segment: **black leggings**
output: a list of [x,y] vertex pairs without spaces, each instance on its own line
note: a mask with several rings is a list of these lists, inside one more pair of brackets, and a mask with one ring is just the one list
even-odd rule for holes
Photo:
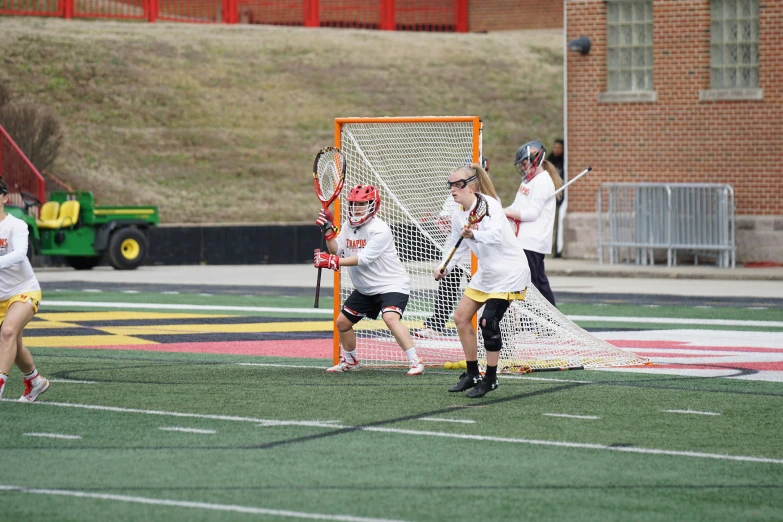
[[463,273],[461,268],[456,267],[439,281],[434,307],[434,314],[424,322],[424,326],[436,330],[443,330],[447,321],[461,296],[460,287],[460,283]]
[[531,280],[534,287],[555,307],[555,299],[545,272],[544,259],[545,255],[540,253],[524,250],[527,259],[531,274]]

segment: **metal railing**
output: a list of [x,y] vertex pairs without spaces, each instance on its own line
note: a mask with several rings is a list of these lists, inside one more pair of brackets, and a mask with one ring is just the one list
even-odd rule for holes
[[733,187],[726,184],[702,183],[602,183],[597,194],[598,250],[599,262],[603,264],[605,250],[610,264],[620,263],[655,264],[656,251],[665,250],[667,266],[677,266],[678,252],[684,251],[692,255],[697,265],[701,256],[714,259],[717,266],[724,268],[735,268],[735,212]]

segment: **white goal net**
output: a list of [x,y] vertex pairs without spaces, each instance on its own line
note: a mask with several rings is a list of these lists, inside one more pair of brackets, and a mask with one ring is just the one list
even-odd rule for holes
[[[450,208],[444,209],[445,202],[451,199],[446,184],[449,173],[458,166],[473,162],[481,157],[481,123],[477,117],[432,118],[356,118],[336,120],[338,143],[346,158],[347,168],[345,187],[340,200],[341,222],[346,219],[347,195],[351,187],[357,184],[372,184],[380,189],[382,202],[378,216],[392,227],[398,253],[411,278],[411,295],[402,321],[413,331],[427,326],[431,337],[413,339],[419,356],[428,367],[461,360],[464,356],[453,321],[453,310],[466,285],[471,269],[471,258],[460,260],[459,269],[452,272],[451,285],[439,285],[433,278],[432,272],[442,257],[450,226]],[[501,324],[504,345],[500,365],[502,369],[612,366],[642,364],[644,360],[594,337],[570,321],[547,302],[534,288],[529,288],[524,302],[513,302]],[[377,321],[365,318],[355,326],[358,356],[364,366],[375,367],[407,366],[406,357],[379,316]],[[335,288],[339,288],[339,302],[335,303],[336,312],[354,289],[346,268],[335,274]],[[480,360],[484,359],[481,335],[478,335]],[[339,354],[339,343],[335,342],[336,358]]]

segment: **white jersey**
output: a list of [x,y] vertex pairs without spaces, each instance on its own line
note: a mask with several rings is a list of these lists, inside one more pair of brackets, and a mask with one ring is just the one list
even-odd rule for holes
[[[531,278],[526,256],[514,234],[499,201],[489,196],[484,196],[488,204],[489,215],[473,227],[474,240],[465,238],[446,268],[450,271],[469,249],[479,260],[477,272],[472,276],[468,286],[475,290],[487,293],[520,292],[530,286]],[[449,243],[452,246],[456,244],[465,225],[471,209],[464,210],[460,206],[452,215],[452,228]],[[445,251],[450,252],[451,247]]]
[[520,224],[517,238],[523,249],[543,254],[551,254],[552,248],[553,230],[556,206],[556,198],[552,197],[555,191],[554,184],[548,172],[544,171],[535,176],[530,182],[521,184],[511,207],[520,213]]
[[28,228],[27,223],[7,213],[5,217],[0,223],[0,302],[22,293],[40,290],[40,286],[35,276],[31,265],[27,257],[28,243]]
[[351,227],[348,220],[345,221],[337,238],[338,249],[337,254],[344,257],[359,256],[358,266],[347,267],[353,285],[361,293],[367,295],[374,295],[392,292],[410,294],[410,279],[407,272],[399,258],[390,227],[383,221],[376,217],[358,228]]

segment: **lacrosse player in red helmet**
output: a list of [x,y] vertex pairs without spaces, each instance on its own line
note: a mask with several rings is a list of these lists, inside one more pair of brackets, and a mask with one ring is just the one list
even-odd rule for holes
[[358,185],[352,188],[348,196],[348,216],[340,230],[334,223],[334,219],[329,210],[321,210],[316,223],[326,229],[326,241],[329,252],[315,250],[314,263],[315,268],[327,268],[337,271],[341,266],[349,267],[349,273],[355,289],[344,303],[336,324],[343,349],[343,354],[339,363],[326,372],[341,372],[357,370],[360,366],[356,351],[356,338],[353,326],[366,316],[376,320],[379,314],[406,355],[410,366],[407,375],[412,376],[423,374],[424,366],[417,354],[408,328],[401,320],[409,299],[410,281],[408,274],[398,256],[390,227],[376,215],[381,205],[380,191],[373,185]]
[[[456,168],[450,175],[448,181],[449,190],[458,207],[453,213],[449,245],[457,245],[460,237],[464,239],[449,258],[445,259],[433,272],[435,280],[440,280],[455,268],[460,258],[470,250],[479,259],[479,268],[472,277],[454,313],[454,319],[466,359],[467,371],[461,375],[458,383],[448,389],[449,393],[466,391],[466,397],[479,398],[498,387],[497,368],[502,342],[500,323],[512,300],[524,300],[526,288],[530,283],[530,274],[521,248],[505,215],[490,179],[478,164]],[[483,306],[483,311],[478,321],[487,355],[487,366],[484,378],[479,374],[476,332],[473,328],[472,318]],[[471,218],[480,218],[470,226]],[[482,200],[484,211],[480,213]]]
[[[563,181],[554,165],[545,159],[546,150],[540,141],[531,141],[521,146],[517,151],[514,164],[522,178],[515,200],[505,211],[506,216],[519,222],[518,239],[524,251],[531,274],[532,283],[551,304],[555,306],[555,299],[545,272],[544,255],[552,252],[552,242],[556,205],[555,191],[562,186]],[[562,198],[562,192],[557,198]]]

